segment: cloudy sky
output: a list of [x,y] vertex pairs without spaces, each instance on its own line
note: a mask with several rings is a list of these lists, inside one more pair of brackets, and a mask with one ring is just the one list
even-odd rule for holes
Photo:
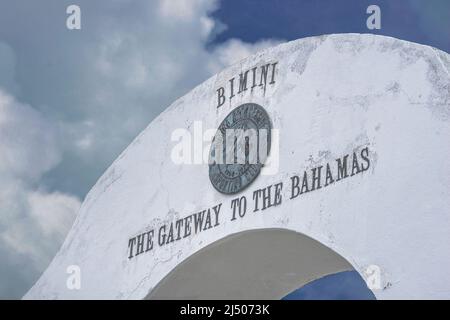
[[[40,0],[0,0],[0,298],[20,298],[36,280],[59,248],[85,195],[105,169],[144,127],[173,101],[224,67],[258,50],[285,41],[308,36],[331,33],[354,32],[367,33],[365,12],[368,4],[378,4],[382,11],[382,29],[374,32],[425,44],[450,52],[450,1],[442,0],[419,1],[307,0],[260,1],[256,0],[154,0],[150,1],[114,0]],[[81,30],[67,30],[66,25],[66,7],[76,3],[81,9]]]

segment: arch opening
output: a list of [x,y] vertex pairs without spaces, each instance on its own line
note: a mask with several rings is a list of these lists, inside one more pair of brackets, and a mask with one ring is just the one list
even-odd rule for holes
[[270,228],[246,231],[230,235],[207,246],[192,255],[176,267],[147,295],[146,299],[280,299],[312,281],[331,274],[353,270],[351,264],[341,256],[321,243],[305,235],[291,230]]

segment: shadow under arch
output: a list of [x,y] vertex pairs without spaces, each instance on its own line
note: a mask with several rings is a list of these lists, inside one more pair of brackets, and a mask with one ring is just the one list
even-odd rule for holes
[[233,234],[216,241],[195,253],[178,265],[147,295],[145,299],[280,299],[295,290],[315,280],[325,276],[343,271],[353,270],[351,264],[341,256],[323,244],[303,234],[291,230],[274,228],[245,231]]

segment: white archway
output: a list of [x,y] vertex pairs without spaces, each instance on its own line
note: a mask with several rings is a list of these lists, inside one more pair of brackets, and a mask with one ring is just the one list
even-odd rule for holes
[[[144,299],[151,291],[162,296],[171,292],[172,281],[164,281],[180,264],[189,266],[196,254],[201,255],[202,249],[234,234],[261,229],[286,229],[318,242],[317,251],[329,248],[335,257],[344,257],[362,277],[374,266],[380,271],[380,288],[373,291],[378,299],[403,298],[450,298],[450,167],[447,162],[450,157],[450,96],[450,55],[434,48],[382,36],[351,34],[342,34],[308,38],[286,43],[254,55],[222,71],[177,100],[139,135],[102,176],[86,197],[76,220],[63,245],[49,267],[24,298],[84,298]],[[248,188],[234,195],[222,194],[213,187],[208,176],[208,163],[176,163],[173,159],[172,133],[180,129],[192,134],[200,123],[204,129],[216,129],[226,116],[238,106],[250,102],[258,104],[266,110],[280,137],[272,142],[270,159],[280,160],[274,171],[259,175]],[[71,265],[80,266],[82,278],[81,290],[68,290],[66,268]],[[232,203],[244,197],[247,202],[247,212],[237,216]],[[231,92],[230,82],[246,78],[249,84]],[[266,293],[277,298],[286,288],[281,279],[276,291]],[[320,263],[314,268],[336,269],[332,259],[329,265]],[[305,172],[310,185],[301,193]],[[323,178],[319,184],[313,181],[321,169]],[[274,246],[269,254],[275,257],[279,249]],[[308,276],[299,274],[298,281],[303,283]],[[270,190],[270,200],[263,202]],[[202,224],[195,228],[203,214]]]

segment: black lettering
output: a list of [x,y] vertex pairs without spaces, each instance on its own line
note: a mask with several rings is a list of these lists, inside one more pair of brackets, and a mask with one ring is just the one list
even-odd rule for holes
[[348,155],[346,155],[341,159],[336,159],[338,168],[338,173],[336,181],[338,181],[344,178],[346,178],[348,177],[347,166],[347,161]]
[[360,170],[364,171],[368,170],[370,166],[369,151],[368,147],[366,147],[362,149],[360,155],[361,153],[361,157],[367,165],[368,166],[361,165],[362,167],[362,169]]
[[305,170],[304,173],[302,181],[302,185],[301,189],[300,194],[306,193],[310,191],[308,185],[308,178],[307,173]]
[[321,187],[321,172],[322,166],[317,167],[312,169],[312,186],[311,191],[322,188]]
[[259,196],[262,191],[262,189],[258,189],[253,192],[253,198],[255,205],[255,207],[254,212],[259,211]]
[[221,107],[225,102],[225,91],[223,87],[221,87],[215,91],[217,91],[218,99],[218,101],[217,108]]
[[267,80],[268,71],[270,64],[265,64],[267,65],[261,66],[261,71],[260,82],[259,86],[266,88]]
[[272,64],[272,73],[271,82],[268,84],[274,84],[275,82],[275,68],[278,63],[279,62],[276,62]]
[[291,178],[291,195],[290,199],[293,199],[297,197],[300,193],[300,189],[298,185],[299,185],[300,180],[298,176],[296,175],[292,177]]
[[282,203],[282,197],[281,190],[282,192],[283,183],[281,182],[279,183],[274,185],[275,187],[275,193],[274,206],[276,206]]
[[247,90],[247,75],[249,71],[248,70],[243,73],[241,72],[239,76],[239,88],[238,93],[240,93]]
[[185,221],[184,224],[185,228],[184,233],[184,238],[188,237],[191,233],[191,227],[190,225],[192,221],[192,215],[190,215],[184,218]]
[[165,243],[166,237],[165,230],[166,232],[166,227],[167,226],[163,225],[159,228],[158,237],[158,242],[159,246],[163,246]]
[[207,210],[202,210],[204,211],[198,212],[198,213],[194,215],[194,225],[195,233],[197,233],[201,231],[203,227],[203,223],[204,215],[206,211]]
[[184,221],[183,219],[178,219],[180,220],[177,220],[175,224],[177,231],[177,237],[176,239],[177,241],[181,239],[181,229],[183,225]]
[[147,244],[146,249],[145,251],[147,252],[153,249],[153,242],[154,230],[151,230],[146,233],[147,239]]
[[213,207],[213,208],[215,215],[215,222],[214,227],[216,227],[220,224],[219,221],[219,215],[222,203],[220,203],[220,204]]
[[257,67],[254,67],[252,70],[252,80],[253,78],[251,90],[253,90],[253,88],[257,86],[256,81],[256,73]]
[[136,237],[132,237],[134,238],[129,239],[129,243],[128,246],[129,250],[129,254],[128,259],[129,259],[133,258],[134,254],[133,256],[133,249],[136,242]]
[[235,96],[234,91],[234,78],[233,78],[229,80],[230,84],[230,95],[229,99],[231,99]]
[[144,252],[144,234],[141,234],[137,236],[137,244],[136,255],[138,255]]
[[232,217],[231,221],[236,220],[236,213],[237,213],[236,209],[238,209],[239,202],[239,198],[235,198],[237,199],[233,199],[231,202],[232,213]]
[[334,181],[331,169],[329,163],[327,163],[326,170],[326,174],[325,187],[329,185],[330,184],[334,183]]
[[173,223],[170,224],[169,233],[167,235],[166,244],[168,244],[174,242],[174,236]]
[[360,171],[359,165],[358,163],[358,159],[356,154],[354,151],[352,161],[352,171],[351,176],[352,176],[359,173]]
[[271,187],[273,186],[270,186],[263,189],[262,188],[263,198],[263,205],[262,210],[266,210],[265,209],[270,207],[273,205],[271,201]]
[[207,212],[205,221],[204,228],[203,230],[207,230],[211,228],[212,228],[211,220],[211,216],[210,209],[208,209]]

